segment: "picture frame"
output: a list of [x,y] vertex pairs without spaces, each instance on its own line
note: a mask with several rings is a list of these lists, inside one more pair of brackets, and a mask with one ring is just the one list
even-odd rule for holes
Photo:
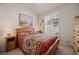
[[33,27],[33,17],[31,16],[26,15],[21,13],[19,13],[19,26],[26,27]]

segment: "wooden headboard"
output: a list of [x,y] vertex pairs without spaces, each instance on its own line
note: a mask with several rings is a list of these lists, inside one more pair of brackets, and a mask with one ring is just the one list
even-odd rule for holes
[[27,32],[33,32],[33,29],[31,28],[23,27],[25,28],[20,28],[16,29],[16,39],[18,39],[18,33]]
[[20,28],[16,29],[17,34],[18,33],[25,32],[32,32],[34,30],[32,28],[28,28],[24,27],[25,28]]

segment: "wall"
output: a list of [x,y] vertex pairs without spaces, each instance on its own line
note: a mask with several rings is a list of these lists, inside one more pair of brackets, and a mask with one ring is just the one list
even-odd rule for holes
[[[48,15],[51,15],[57,12],[59,13],[59,32],[60,40],[61,40],[65,43],[69,45],[72,45],[73,43],[73,31],[74,21],[74,17],[78,15],[79,15],[79,11],[78,13],[79,9],[79,5],[77,4],[65,4],[52,10],[47,12],[48,13],[41,14],[39,17],[39,23],[38,24],[42,21],[40,20],[44,20],[44,17]],[[43,29],[44,29],[43,23],[42,25]]]
[[[36,14],[31,11],[26,7],[24,6],[26,5],[16,4],[0,4],[0,34],[3,33],[5,32],[3,31],[7,28],[16,29],[17,28],[19,24],[18,17],[18,13],[22,13],[30,16],[33,16],[33,26],[35,26],[37,21],[36,22],[37,18]],[[0,37],[0,50],[5,50],[5,41],[4,37],[3,37],[0,35],[1,39]]]

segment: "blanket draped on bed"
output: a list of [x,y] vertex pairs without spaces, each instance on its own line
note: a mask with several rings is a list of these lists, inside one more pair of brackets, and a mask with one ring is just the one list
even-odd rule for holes
[[18,43],[20,48],[28,55],[39,55],[40,54],[41,55],[45,53],[56,40],[57,38],[57,36],[53,36],[48,34],[32,34],[24,32],[22,33],[18,33]]

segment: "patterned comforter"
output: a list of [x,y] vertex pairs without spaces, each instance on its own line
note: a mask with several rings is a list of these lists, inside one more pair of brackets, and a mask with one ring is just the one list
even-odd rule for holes
[[52,36],[49,34],[32,34],[24,32],[25,33],[18,33],[18,44],[21,49],[28,55],[39,55],[40,54],[41,55],[45,53],[56,40],[57,38],[57,36]]

